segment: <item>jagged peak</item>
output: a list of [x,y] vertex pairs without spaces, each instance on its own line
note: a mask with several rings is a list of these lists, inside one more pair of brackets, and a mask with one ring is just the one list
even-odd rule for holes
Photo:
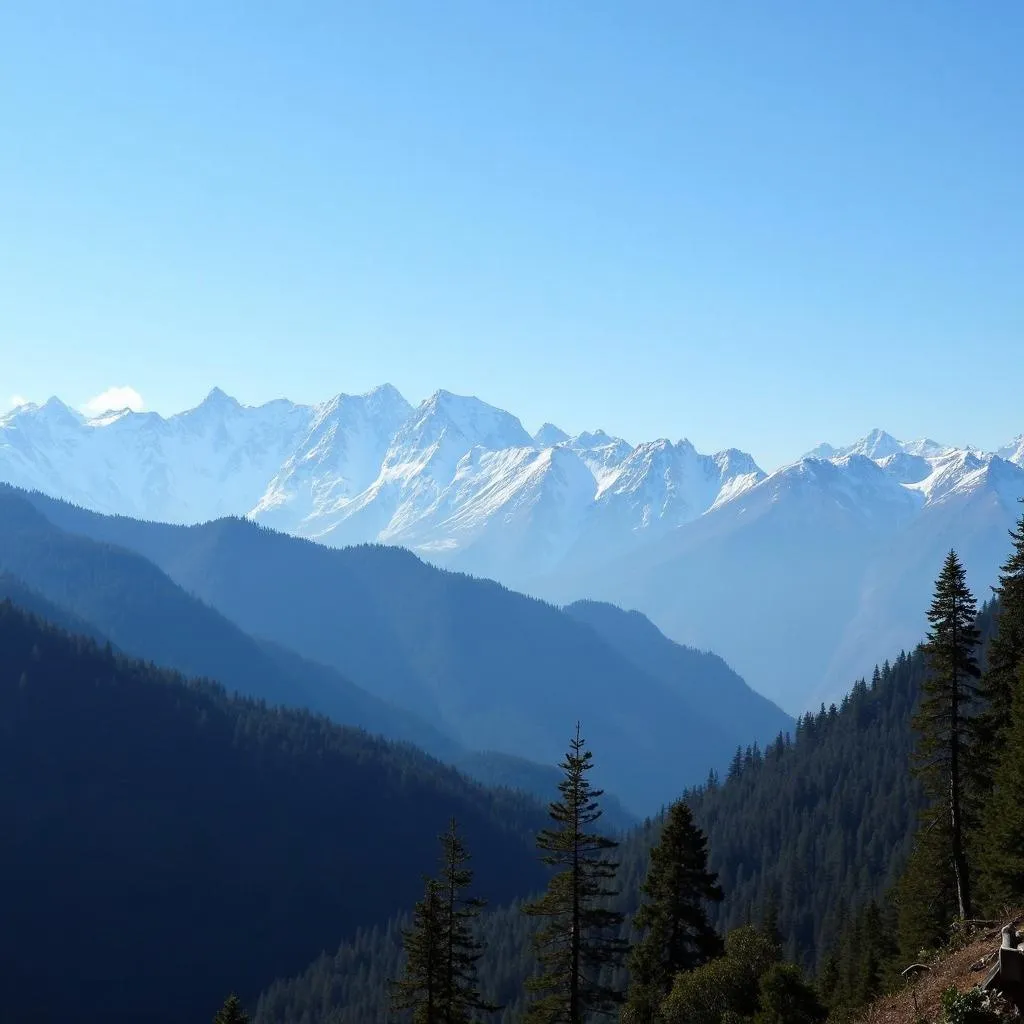
[[902,450],[902,444],[894,437],[883,429],[875,427],[864,437],[846,451],[850,454],[860,454],[872,459],[878,459]]
[[321,417],[353,404],[378,409],[395,405],[407,414],[413,410],[411,406],[397,388],[390,384],[382,384],[360,394],[340,392],[320,403],[315,407]]
[[762,479],[766,475],[751,454],[736,448],[728,448],[715,453],[713,458],[723,475],[735,476],[746,475],[755,475]]
[[568,442],[577,448],[590,449],[624,445],[632,449],[630,444],[622,438],[613,436],[601,429],[591,431],[584,431],[571,437]]
[[85,418],[82,414],[68,406],[58,396],[52,396],[40,405],[29,403],[21,406],[13,412],[19,416],[26,415],[37,421],[56,425],[58,424],[79,425],[85,422]]
[[489,404],[474,396],[460,396],[444,390],[439,390],[421,403],[399,433],[404,443],[430,436],[437,437],[454,433],[473,443],[482,443],[497,449],[509,447],[530,447],[534,443],[517,417],[503,409]]
[[200,404],[198,408],[211,407],[222,407],[235,408],[240,407],[240,403],[217,386],[214,386]]
[[546,448],[569,441],[569,435],[564,431],[555,425],[549,422],[545,422],[535,433],[532,438],[538,446]]
[[830,459],[834,457],[838,454],[838,450],[832,445],[826,442],[821,442],[805,454],[804,458]]

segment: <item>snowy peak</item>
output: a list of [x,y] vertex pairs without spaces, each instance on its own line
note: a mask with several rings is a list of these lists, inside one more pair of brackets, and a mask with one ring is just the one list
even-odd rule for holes
[[903,445],[890,434],[879,428],[875,428],[862,438],[852,444],[839,448],[827,443],[821,443],[805,454],[804,458],[812,458],[824,460],[830,460],[854,454],[862,455],[874,460],[885,458],[904,450]]
[[198,414],[217,415],[226,415],[241,410],[241,404],[218,387],[214,387],[197,407],[178,415],[182,417],[194,417]]
[[903,453],[927,457],[937,456],[950,449],[928,438],[911,441],[901,441],[882,429],[875,428],[862,438],[852,444],[839,448],[823,442],[807,453],[804,457],[829,460],[855,454],[863,455],[875,461],[883,460]]
[[766,476],[751,455],[734,448],[729,448],[715,454],[713,458],[724,481],[741,476],[754,476],[761,480]]
[[395,434],[413,411],[395,387],[385,385],[363,395],[340,394],[313,408],[308,429],[249,514],[254,519],[287,532],[298,532],[304,523],[337,510],[373,483]]
[[475,397],[455,395],[447,391],[437,391],[416,409],[397,437],[395,443],[395,454],[405,454],[410,449],[424,450],[443,441],[462,449],[460,456],[476,444],[494,450],[512,447],[530,447],[533,443],[518,418]]
[[[848,460],[855,455],[867,459],[918,501],[922,509],[983,490],[993,493],[1016,486],[1012,473],[1008,479],[1003,470],[993,464],[994,459],[1021,466],[1024,462],[1024,436],[995,453],[985,453],[972,448],[952,448],[928,438],[911,441],[900,441],[884,431],[876,429],[854,444],[839,450],[827,444],[818,445],[804,460],[817,460],[836,465],[848,465]],[[999,473],[1001,482],[997,487],[995,480]]]
[[72,409],[54,395],[41,405],[36,405],[31,403],[20,406],[9,413],[6,422],[42,427],[48,430],[76,430],[86,419],[78,412]]
[[710,455],[700,454],[687,438],[675,443],[663,438],[635,446],[621,461],[598,478],[597,498],[587,522],[582,544],[577,546],[578,555],[585,557],[586,550],[620,551],[634,543],[651,540],[701,516],[720,502],[752,486],[763,476],[750,456],[735,451]]
[[826,460],[830,459],[839,454],[838,450],[826,442],[822,442],[806,453],[804,458],[814,458]]
[[547,448],[564,442],[569,440],[569,435],[552,423],[544,423],[533,436],[533,441],[536,446],[540,448]]
[[632,446],[626,441],[621,438],[611,436],[601,429],[594,431],[585,431],[568,439],[571,446],[578,451],[590,451],[599,450],[611,447],[621,449],[631,450]]
[[633,449],[631,445],[623,439],[611,436],[600,430],[592,432],[584,432],[568,439],[564,444],[581,457],[583,462],[594,476],[599,494],[609,485],[625,459],[629,456]]
[[890,434],[881,429],[875,428],[867,436],[855,444],[852,449],[842,454],[856,454],[865,456],[871,460],[877,460],[897,453],[903,450],[901,443]]
[[1008,444],[999,449],[996,453],[999,457],[1020,467],[1024,468],[1024,434],[1021,434]]

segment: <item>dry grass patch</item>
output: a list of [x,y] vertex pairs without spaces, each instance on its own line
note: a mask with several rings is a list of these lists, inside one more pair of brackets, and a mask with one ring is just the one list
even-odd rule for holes
[[[921,1019],[932,1024],[941,1019],[941,995],[952,985],[963,993],[981,984],[998,958],[1002,924],[981,926],[975,933],[967,945],[957,951],[946,953],[926,964],[931,969],[923,971],[900,992],[877,1001],[858,1019],[859,1024],[917,1024]],[[1005,923],[1019,922],[1021,914],[1007,919]]]

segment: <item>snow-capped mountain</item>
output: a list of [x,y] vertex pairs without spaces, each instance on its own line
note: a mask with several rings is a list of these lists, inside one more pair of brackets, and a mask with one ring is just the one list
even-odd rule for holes
[[996,453],[1002,458],[1019,466],[1024,467],[1024,434],[1021,434],[1007,445],[999,449]]
[[53,397],[42,406],[24,405],[0,418],[0,478],[16,485],[61,497],[99,511],[172,522],[193,522],[247,511],[257,503],[306,430],[310,411],[286,401],[274,401],[255,409],[244,407],[215,387],[198,407],[165,419],[153,413],[114,410],[88,420]]
[[392,440],[413,409],[395,388],[386,385],[362,396],[338,395],[310,411],[306,433],[271,480],[257,503],[251,507],[251,515],[267,525],[288,532],[295,532],[301,523],[328,517],[371,485],[377,477]]
[[1023,511],[1017,500],[1024,496],[1024,467],[992,453],[950,448],[931,442],[899,442],[878,431],[843,449],[824,448],[715,503],[704,513],[625,556],[568,567],[535,587],[543,595],[562,602],[582,593],[640,609],[677,640],[718,651],[757,688],[794,712],[838,697],[858,675],[869,673],[875,661],[919,642],[927,628],[926,613],[934,581],[946,552],[954,547],[962,557],[979,600],[985,600],[1009,549],[1008,531]]
[[1024,434],[993,454],[925,439],[905,443],[878,429],[844,448],[824,444],[791,465],[766,475],[748,454],[732,449],[705,456],[686,440],[631,443],[598,430],[572,436],[549,422],[531,436],[516,417],[476,399],[439,391],[415,407],[387,384],[365,395],[340,394],[316,406],[280,400],[248,408],[216,389],[195,409],[169,417],[122,410],[87,419],[55,398],[40,406],[24,405],[0,418],[0,479],[105,512],[187,524],[233,514],[334,546],[373,540],[407,546],[431,562],[479,574],[553,600],[601,598],[643,610],[673,638],[719,652],[766,694],[794,712],[813,696],[837,694],[874,659],[920,639],[930,586],[946,549],[958,547],[981,597],[994,580],[1024,488]]
[[414,408],[387,384],[365,395],[340,394],[314,407],[279,401],[247,408],[215,388],[198,408],[170,417],[121,409],[88,420],[55,398],[41,406],[23,406],[0,419],[0,479],[102,511],[178,523],[197,522],[229,514],[246,515],[269,526],[336,545],[375,540],[407,546],[432,560],[527,585],[531,579],[553,570],[570,553],[586,559],[588,545],[600,543],[603,554],[624,550],[690,519],[762,477],[750,456],[731,451],[712,456],[699,455],[688,442],[657,441],[636,446],[598,430],[571,436],[547,423],[531,438],[517,418],[478,399],[439,391]]

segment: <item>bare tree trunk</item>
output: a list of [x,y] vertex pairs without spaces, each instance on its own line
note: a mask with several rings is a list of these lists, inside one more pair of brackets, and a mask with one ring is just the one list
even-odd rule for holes
[[952,853],[952,857],[957,895],[959,917],[961,921],[968,919],[971,915],[968,869],[963,841],[963,828],[961,812],[961,796],[962,780],[960,776],[959,753],[959,677],[954,673],[951,716],[950,787],[949,795]]

